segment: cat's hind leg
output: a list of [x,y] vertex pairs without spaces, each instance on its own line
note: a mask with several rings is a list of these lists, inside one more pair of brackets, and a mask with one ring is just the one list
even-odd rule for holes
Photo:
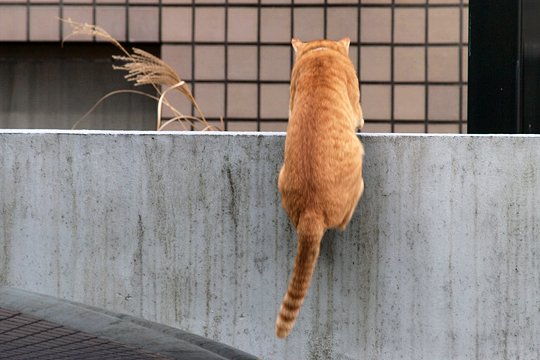
[[338,228],[340,231],[344,231],[347,225],[350,221],[353,215],[359,200],[363,193],[364,189],[364,182],[362,178],[361,178],[357,188],[356,190],[357,190],[351,198],[346,215],[343,220],[339,225]]
[[278,189],[281,194],[283,191],[283,179],[284,167],[283,165],[279,173],[278,178]]

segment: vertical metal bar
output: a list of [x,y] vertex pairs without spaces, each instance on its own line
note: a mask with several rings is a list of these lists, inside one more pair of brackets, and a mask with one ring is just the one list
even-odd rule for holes
[[[92,24],[96,26],[97,16],[96,0],[93,0],[92,3]],[[95,42],[97,40],[95,35],[93,36],[92,37],[92,41]]]
[[[195,52],[196,48],[195,44],[196,34],[195,35],[196,29],[196,0],[191,0],[192,16],[191,42],[191,91],[194,98],[196,98],[196,91],[195,70]],[[195,109],[193,105],[191,107],[191,115],[195,115]]]
[[464,21],[463,16],[464,6],[463,0],[460,0],[459,9],[460,12],[459,17],[459,45],[458,49],[459,53],[458,56],[459,60],[458,64],[459,64],[459,114],[459,133],[463,133],[463,58],[462,54],[463,52],[463,25]]
[[425,26],[424,33],[425,31],[424,58],[424,79],[425,83],[424,106],[424,132],[428,134],[429,126],[429,119],[428,115],[429,111],[429,78],[428,80],[429,73],[428,69],[429,65],[429,12],[429,0],[425,0]]
[[391,132],[394,133],[395,131],[395,92],[394,73],[395,51],[395,46],[394,42],[395,34],[394,36],[395,28],[395,0],[391,0],[391,36],[390,45],[391,49],[390,58],[390,86],[391,90],[390,97],[391,95],[390,104],[391,107],[390,112],[390,118]]
[[[362,83],[360,70],[361,72],[361,1],[359,0],[357,4],[357,73],[359,81],[359,85],[360,87]],[[362,92],[360,88],[360,103],[362,98]]]
[[[64,0],[60,0],[59,5],[59,19],[63,19],[64,17]],[[61,21],[59,21],[59,38],[61,42],[63,38],[63,22]]]
[[163,14],[163,5],[162,1],[164,0],[159,0],[158,3],[158,40],[159,44],[163,45],[162,42],[163,42],[162,38],[162,34],[163,20],[162,22]]
[[30,40],[30,20],[31,22],[30,13],[30,0],[27,0],[26,3],[26,41],[29,42]]
[[[162,0],[159,0],[158,3],[158,45],[157,47],[159,51],[159,55],[161,58],[163,51],[163,46],[164,46],[162,38],[163,26],[163,5]],[[159,120],[162,121],[164,117],[162,113],[161,116]]]
[[[291,26],[290,31],[290,35],[291,41],[295,34],[294,30],[295,24],[294,20],[295,0],[291,0],[290,17],[290,22]],[[292,69],[294,65],[295,53],[295,52],[292,46],[290,46],[290,69],[289,74],[293,75],[292,74]]]
[[[323,5],[323,24],[324,28],[323,31],[323,38],[326,39],[327,39],[328,35],[328,0],[324,0]],[[333,39],[336,40],[338,39]]]
[[256,46],[257,50],[256,66],[257,94],[257,112],[256,127],[257,131],[261,131],[261,85],[260,81],[261,75],[260,76],[261,68],[261,10],[262,12],[261,5],[261,0],[257,0],[257,42]]
[[[294,32],[294,14],[295,0],[291,0],[291,5],[290,12],[291,22],[290,37],[291,39],[294,38],[295,33]],[[295,54],[294,50],[291,45],[290,50],[290,55],[291,53],[290,60],[290,69],[292,72],[292,66],[293,68]]]
[[125,40],[126,42],[130,42],[129,31],[130,33],[130,22],[129,9],[129,5],[128,0],[125,0]]
[[228,0],[225,0],[225,11],[224,40],[224,130],[228,130],[228,39],[229,33],[228,35],[229,12],[229,4]]

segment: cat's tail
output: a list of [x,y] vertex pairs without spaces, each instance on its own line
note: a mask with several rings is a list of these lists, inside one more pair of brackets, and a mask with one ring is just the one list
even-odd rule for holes
[[325,231],[324,219],[322,215],[311,212],[301,214],[297,228],[298,238],[297,254],[295,260],[293,272],[276,321],[276,335],[280,338],[285,338],[289,334],[293,327],[308,290],[319,253],[321,241]]

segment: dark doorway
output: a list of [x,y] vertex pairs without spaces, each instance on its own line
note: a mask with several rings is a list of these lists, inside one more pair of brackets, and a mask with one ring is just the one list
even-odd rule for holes
[[468,133],[540,133],[540,108],[537,103],[540,95],[540,24],[538,20],[540,13],[540,4],[533,0],[499,0],[495,1],[481,0],[470,0],[469,82],[468,105]]

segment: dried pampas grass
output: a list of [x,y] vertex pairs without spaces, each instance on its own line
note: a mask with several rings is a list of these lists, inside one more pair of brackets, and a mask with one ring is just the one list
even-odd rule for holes
[[[136,93],[149,97],[158,101],[156,130],[163,130],[173,123],[178,122],[184,130],[188,130],[194,125],[199,125],[204,130],[223,130],[223,119],[221,119],[221,128],[208,123],[187,85],[168,64],[159,58],[141,49],[134,48],[132,53],[128,52],[120,43],[105,30],[98,26],[85,23],[79,23],[69,19],[60,19],[72,27],[72,33],[67,36],[64,41],[74,36],[81,35],[91,35],[108,41],[122,51],[124,55],[113,55],[113,59],[124,64],[119,66],[113,65],[114,70],[128,71],[124,78],[129,82],[133,82],[135,86],[146,85],[152,85],[159,96],[154,96],[140,91],[130,90],[124,90],[114,91],[104,96],[80,119],[74,124],[73,129],[83,120],[103,101],[113,95],[121,93]],[[180,91],[196,109],[198,116],[185,115],[169,103],[166,97],[166,93],[173,90]],[[173,114],[172,118],[162,123],[162,105],[170,109]]]

